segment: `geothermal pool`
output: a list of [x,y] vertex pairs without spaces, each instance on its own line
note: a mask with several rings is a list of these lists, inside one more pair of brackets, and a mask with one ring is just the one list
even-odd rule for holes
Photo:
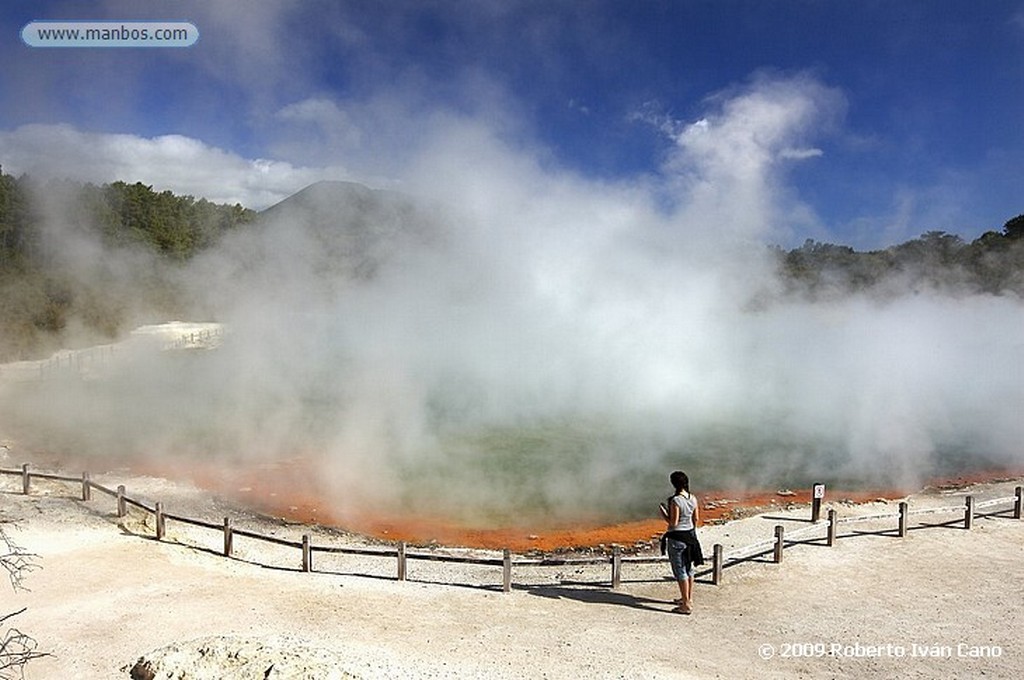
[[[811,384],[821,396],[788,403],[781,388],[735,387],[741,398],[719,407],[683,408],[690,402],[678,395],[654,401],[628,392],[596,400],[582,393],[578,400],[534,392],[542,383],[514,384],[482,374],[416,361],[396,365],[388,353],[371,362],[340,340],[324,360],[322,338],[316,337],[317,362],[301,361],[303,347],[249,334],[224,333],[220,327],[169,327],[165,338],[156,326],[146,336],[158,343],[135,340],[97,352],[94,348],[0,369],[0,434],[28,450],[58,457],[92,473],[108,462],[177,479],[188,479],[265,512],[404,540],[511,545],[517,535],[523,548],[568,543],[609,543],[608,527],[622,527],[619,539],[644,540],[662,528],[653,511],[670,490],[666,477],[673,468],[686,470],[699,497],[722,503],[705,514],[723,516],[739,505],[793,502],[775,493],[786,488],[802,494],[818,481],[852,498],[909,493],[934,480],[1020,469],[1019,416],[1013,404],[1020,387],[1010,370],[981,375],[988,383],[955,380],[930,367],[884,379],[884,389],[826,385],[835,374],[816,374]],[[916,376],[934,389],[900,385]],[[778,381],[793,380],[782,367]]]

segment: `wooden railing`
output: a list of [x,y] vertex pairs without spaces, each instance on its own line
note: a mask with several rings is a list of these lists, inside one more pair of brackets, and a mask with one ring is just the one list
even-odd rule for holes
[[[99,345],[78,349],[62,349],[46,359],[31,360],[0,364],[0,378],[15,382],[39,381],[53,379],[65,379],[71,377],[86,378],[94,376],[108,368],[118,354],[124,352],[133,340],[129,339],[118,343]],[[173,337],[155,341],[155,347],[163,351],[171,350],[212,349],[221,344],[225,335],[223,327],[218,326],[180,333]]]
[[[30,495],[32,479],[49,480],[81,485],[81,500],[90,502],[93,489],[116,499],[117,518],[125,518],[130,505],[154,517],[154,539],[165,540],[167,520],[219,532],[223,537],[223,556],[233,557],[235,537],[244,537],[301,551],[301,569],[305,572],[314,572],[314,553],[369,556],[396,559],[396,580],[407,581],[409,560],[417,560],[502,567],[502,591],[511,591],[513,567],[534,567],[611,564],[610,586],[614,589],[620,588],[623,566],[627,564],[649,564],[666,562],[662,556],[624,556],[619,546],[613,544],[611,555],[568,557],[547,556],[539,557],[513,556],[509,549],[502,550],[500,557],[480,557],[411,550],[405,542],[380,547],[313,544],[311,535],[306,533],[297,541],[236,527],[229,516],[219,523],[166,512],[161,502],[149,504],[128,495],[123,484],[113,489],[91,480],[89,472],[77,477],[31,470],[27,463],[19,469],[0,469],[0,475],[21,476],[23,494]],[[812,521],[810,525],[787,534],[783,525],[775,524],[773,538],[726,551],[721,544],[713,544],[710,566],[697,573],[697,577],[710,576],[710,584],[721,585],[724,568],[770,554],[773,563],[781,563],[786,546],[822,540],[828,546],[833,546],[838,538],[838,526],[852,523],[894,521],[892,531],[901,537],[906,536],[911,516],[931,514],[953,514],[955,519],[945,525],[962,523],[964,529],[970,530],[982,509],[990,509],[986,516],[1010,515],[1019,521],[1024,513],[1024,488],[1017,486],[1014,495],[976,503],[973,496],[966,496],[962,505],[911,509],[906,501],[898,504],[899,512],[839,517],[834,509],[829,510],[826,520]],[[990,510],[1001,506],[1008,506],[1000,510]]]

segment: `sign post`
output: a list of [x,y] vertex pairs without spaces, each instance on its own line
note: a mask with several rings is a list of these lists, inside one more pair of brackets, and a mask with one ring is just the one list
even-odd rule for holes
[[821,507],[825,494],[825,484],[821,483],[816,483],[813,485],[812,496],[812,511],[811,522],[818,522],[820,518]]

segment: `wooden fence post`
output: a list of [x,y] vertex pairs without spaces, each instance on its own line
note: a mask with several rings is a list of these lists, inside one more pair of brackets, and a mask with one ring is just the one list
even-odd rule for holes
[[125,486],[120,484],[117,488],[117,516],[122,519],[126,514],[125,491]]
[[823,501],[825,493],[825,485],[820,483],[816,483],[812,485],[812,501],[811,512],[812,510],[811,521],[816,524],[819,520]]
[[303,534],[302,539],[302,572],[308,572],[312,571],[312,555],[310,543],[310,534]]
[[230,517],[224,517],[224,524],[223,535],[224,541],[223,554],[228,557],[232,556],[233,548],[233,534]]
[[157,501],[155,504],[155,526],[156,538],[158,541],[163,539],[164,534],[164,519],[162,503]]
[[828,518],[827,537],[826,541],[828,547],[832,547],[835,545],[837,530],[837,513],[835,509],[829,509],[828,514]]
[[1015,495],[1016,497],[1014,509],[1014,519],[1022,519],[1022,515],[1024,515],[1024,487],[1018,485],[1015,489]]
[[783,558],[784,534],[784,527],[781,525],[775,525],[775,532],[774,561],[776,563],[781,563]]
[[965,503],[964,526],[965,529],[969,530],[973,527],[974,511],[974,497],[969,495],[965,497]]
[[405,581],[407,577],[406,542],[403,541],[399,543],[397,553],[397,579],[400,581]]
[[712,584],[718,586],[721,582],[722,578],[724,549],[721,544],[714,544],[713,548],[712,569]]
[[91,491],[89,473],[84,471],[82,474],[82,501],[91,501]]
[[25,462],[22,466],[23,495],[28,495],[30,491],[30,481],[29,464]]
[[905,501],[899,503],[899,516],[898,533],[899,537],[906,537],[908,528],[909,505]]
[[511,550],[506,548],[503,552],[503,592],[507,593],[511,591],[511,574],[512,570],[511,557]]
[[614,590],[619,588],[621,583],[621,567],[622,563],[621,558],[621,549],[619,545],[613,543],[611,565],[612,570],[611,579],[611,588]]

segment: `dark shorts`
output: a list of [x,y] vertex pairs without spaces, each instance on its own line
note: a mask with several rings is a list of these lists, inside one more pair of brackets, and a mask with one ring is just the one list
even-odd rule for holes
[[694,576],[694,571],[692,563],[689,558],[687,544],[684,542],[668,538],[666,545],[668,558],[671,566],[672,572],[676,580],[685,580]]

